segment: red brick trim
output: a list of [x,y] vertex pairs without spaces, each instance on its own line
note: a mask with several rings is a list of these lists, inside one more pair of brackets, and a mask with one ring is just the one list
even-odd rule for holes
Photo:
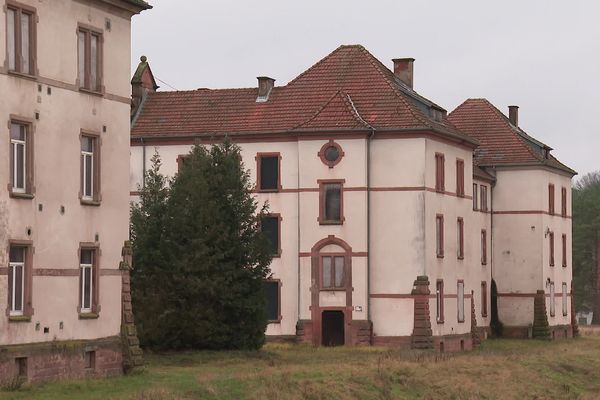
[[[336,165],[341,161],[345,154],[341,146],[332,139],[331,139],[322,146],[318,153],[318,155],[322,162],[330,168],[332,168]],[[338,151],[338,157],[336,160],[330,161],[325,158],[325,151],[331,147],[335,147]]]
[[563,217],[558,214],[551,214],[546,211],[540,210],[506,210],[504,211],[493,211],[493,214],[498,215],[524,215],[528,214],[535,215],[540,214],[547,215],[564,218],[571,219],[572,219],[572,216],[569,216]]
[[[353,257],[367,257],[369,253],[365,252],[352,252],[349,254]],[[309,257],[313,254],[309,252],[301,252],[297,255],[300,257]]]
[[[257,167],[256,172],[256,191],[261,193],[268,192],[278,192],[282,190],[281,179],[281,163],[282,157],[280,152],[258,152],[255,157]],[[261,189],[261,165],[263,157],[276,157],[278,161],[277,182],[277,189]]]

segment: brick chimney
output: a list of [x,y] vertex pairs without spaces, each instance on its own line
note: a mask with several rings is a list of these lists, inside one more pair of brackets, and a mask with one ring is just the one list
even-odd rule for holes
[[414,58],[398,58],[392,60],[394,64],[394,74],[405,84],[412,89],[413,87],[413,64],[415,60]]
[[258,83],[258,94],[256,102],[264,102],[268,101],[271,92],[274,86],[275,79],[266,76],[257,77]]
[[509,105],[509,120],[512,125],[516,127],[518,127],[518,111],[519,107],[515,105],[511,105],[510,107]]

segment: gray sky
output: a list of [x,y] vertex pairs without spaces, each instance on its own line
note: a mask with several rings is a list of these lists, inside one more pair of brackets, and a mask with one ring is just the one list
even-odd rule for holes
[[[554,148],[555,156],[582,174],[600,169],[600,131],[598,122],[600,103],[600,1],[504,0],[403,1],[397,0],[149,0],[155,8],[134,18],[132,38],[132,69],[136,67],[142,54],[148,57],[155,76],[178,89],[248,87],[256,86],[256,76],[265,75],[275,78],[277,85],[283,85],[342,44],[361,44],[390,68],[392,57],[415,57],[415,90],[450,111],[469,97],[485,97],[506,114],[508,104],[520,105],[519,124],[525,131]],[[162,90],[171,90],[167,85],[159,82]]]

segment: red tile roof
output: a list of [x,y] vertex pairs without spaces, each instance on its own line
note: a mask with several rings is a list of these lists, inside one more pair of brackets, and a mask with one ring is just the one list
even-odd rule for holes
[[203,135],[269,133],[291,133],[303,131],[336,130],[407,129],[428,129],[476,144],[476,140],[460,132],[446,120],[436,121],[430,116],[430,109],[435,108],[445,113],[442,108],[417,94],[398,79],[395,75],[364,48],[358,45],[346,45],[338,48],[286,85],[273,88],[267,102],[256,102],[258,88],[179,91],[150,93],[132,127],[132,137],[152,137],[186,135]]
[[448,120],[463,132],[477,139],[480,144],[474,154],[474,162],[480,166],[518,165],[524,164],[545,165],[575,174],[575,172],[560,162],[550,154],[551,148],[531,137],[521,129],[512,125],[506,116],[486,99],[468,99],[448,115]]

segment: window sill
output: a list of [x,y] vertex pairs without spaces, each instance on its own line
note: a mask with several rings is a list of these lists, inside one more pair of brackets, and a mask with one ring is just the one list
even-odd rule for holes
[[31,318],[30,316],[20,315],[12,315],[8,317],[9,322],[13,322],[17,323],[22,322],[31,322]]
[[99,314],[90,312],[85,312],[83,313],[79,313],[79,319],[97,319],[99,318]]
[[281,316],[279,319],[275,320],[268,320],[267,323],[270,324],[280,324],[282,319]]
[[437,324],[444,324],[444,320],[437,320],[437,322],[436,320]]
[[465,322],[465,320],[458,320],[457,322],[460,324],[464,324]]
[[482,262],[481,265],[483,266],[487,266],[487,262]]
[[347,290],[344,288],[320,288],[319,290],[322,292],[344,292]]
[[464,256],[459,256],[458,255],[457,260],[464,260]]
[[444,257],[444,255],[442,254],[437,254],[437,258],[439,259],[443,259]]
[[486,318],[489,316],[486,314],[482,314],[482,318]]
[[90,206],[96,206],[96,207],[101,205],[101,202],[97,200],[92,200],[80,199],[80,201],[81,205]]
[[13,76],[22,78],[33,81],[37,81],[38,79],[39,78],[35,75],[33,75],[25,73],[12,70],[8,70],[8,74]]
[[23,199],[29,200],[34,199],[34,194],[30,193],[25,193],[10,191],[9,194],[10,198]]
[[88,94],[99,97],[104,97],[104,92],[98,91],[96,91],[82,87],[80,87],[79,90],[80,92]]
[[319,221],[319,224],[322,225],[343,225],[344,221]]

